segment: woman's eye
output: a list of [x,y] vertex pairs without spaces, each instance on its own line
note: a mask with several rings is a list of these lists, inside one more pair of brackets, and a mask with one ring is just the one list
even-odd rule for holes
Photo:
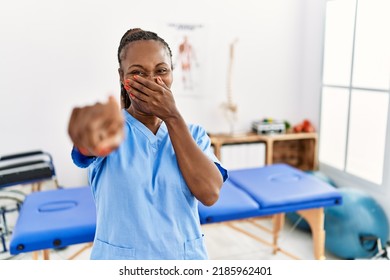
[[132,71],[131,74],[134,75],[144,76],[146,74],[144,72],[140,71]]
[[163,68],[158,70],[157,69],[157,73],[161,75],[162,74],[164,74],[168,72],[168,69]]

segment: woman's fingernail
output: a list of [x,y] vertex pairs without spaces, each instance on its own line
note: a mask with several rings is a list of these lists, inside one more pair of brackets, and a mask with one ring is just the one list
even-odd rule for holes
[[103,148],[99,148],[98,151],[98,155],[103,156],[104,156],[110,153],[111,149],[107,147]]
[[134,98],[135,97],[134,94],[130,93],[129,94],[131,98]]
[[84,155],[88,155],[88,150],[82,147],[78,147],[79,152]]
[[133,77],[136,81],[138,79],[138,75],[134,75]]

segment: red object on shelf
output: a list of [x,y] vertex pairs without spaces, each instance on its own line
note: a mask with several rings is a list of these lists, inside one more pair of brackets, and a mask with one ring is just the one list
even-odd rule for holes
[[303,122],[298,124],[293,127],[293,131],[297,133],[302,132],[315,132],[315,129],[311,122],[309,120],[305,119]]

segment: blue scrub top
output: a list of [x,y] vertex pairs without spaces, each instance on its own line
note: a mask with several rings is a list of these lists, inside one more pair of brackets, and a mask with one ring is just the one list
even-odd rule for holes
[[[163,122],[155,135],[145,126],[123,109],[125,120],[125,138],[119,148],[106,157],[85,157],[74,148],[71,156],[78,167],[89,167],[89,180],[96,203],[97,213],[97,225],[94,243],[90,259],[208,259],[199,220],[198,209],[198,201],[192,194],[186,184],[179,168],[175,154],[166,126]],[[222,167],[210,148],[210,140],[206,132],[202,127],[195,125],[189,125],[189,129],[198,146],[218,167],[225,182],[228,176],[226,170]]]

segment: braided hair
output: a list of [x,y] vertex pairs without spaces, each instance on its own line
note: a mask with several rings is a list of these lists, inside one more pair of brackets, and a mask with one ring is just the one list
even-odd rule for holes
[[[167,49],[170,57],[172,61],[172,53],[170,48],[166,41],[160,37],[156,33],[149,31],[145,31],[139,28],[135,28],[133,29],[129,29],[122,37],[119,44],[117,56],[120,67],[121,67],[121,62],[124,55],[123,50],[131,43],[136,41],[145,40],[154,40],[162,43]],[[126,109],[130,106],[131,102],[127,92],[122,83],[121,85],[121,102],[122,106]],[[171,61],[171,68],[173,69],[172,63]]]

